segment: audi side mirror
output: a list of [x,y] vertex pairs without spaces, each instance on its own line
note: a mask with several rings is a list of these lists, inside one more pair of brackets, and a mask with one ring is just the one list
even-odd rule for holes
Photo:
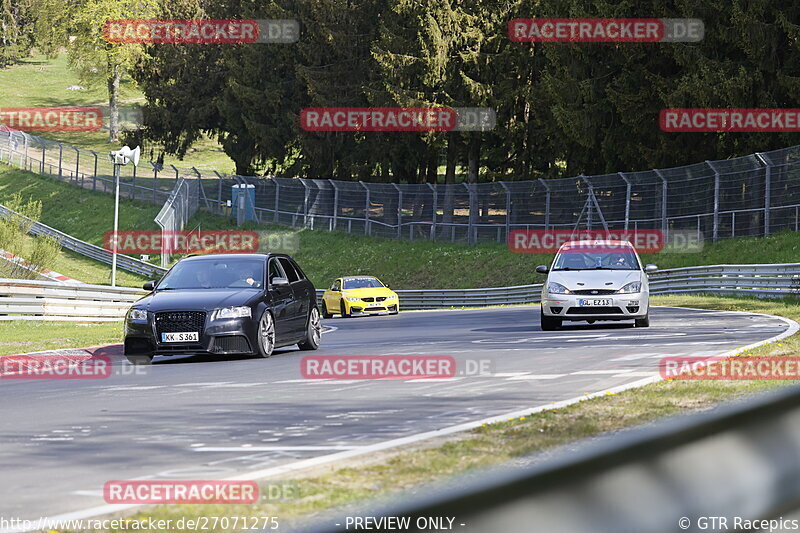
[[289,282],[287,278],[283,277],[275,277],[274,279],[273,277],[271,284],[273,287],[284,286],[288,286]]
[[547,266],[543,265],[540,265],[535,268],[535,272],[541,274],[547,274],[549,270]]
[[147,291],[153,291],[155,288],[155,281],[148,281],[143,284],[143,289]]
[[647,264],[644,269],[646,273],[652,273],[657,271],[658,270],[658,266],[654,264]]

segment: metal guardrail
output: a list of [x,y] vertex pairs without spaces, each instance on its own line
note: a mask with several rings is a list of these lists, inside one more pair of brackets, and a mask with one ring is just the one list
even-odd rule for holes
[[[84,256],[111,265],[113,254],[108,250],[81,240],[39,222],[34,222],[29,233],[33,235],[47,235],[54,238],[65,248]],[[117,260],[118,267],[129,272],[152,278],[160,278],[167,270],[146,262],[125,255],[119,254]],[[19,216],[16,212],[0,204],[0,216],[7,218],[13,214]]]
[[147,293],[141,289],[82,284],[75,285],[52,281],[35,281],[11,279],[0,279],[0,320],[35,320],[96,322],[121,320],[132,304]]
[[[423,527],[429,517],[454,517],[454,529],[472,532],[527,533],[531,531],[561,531],[575,533],[664,532],[688,531],[755,530],[786,531],[797,527],[734,527],[735,516],[745,520],[795,518],[800,496],[800,462],[796,456],[800,436],[800,388],[794,387],[750,402],[725,406],[712,412],[667,420],[652,427],[627,432],[606,442],[591,444],[578,451],[569,450],[542,464],[522,469],[495,469],[416,492],[404,499],[408,504],[387,506],[367,512],[371,517],[409,518],[409,526],[402,531],[429,531]],[[302,531],[318,533],[348,531],[344,519],[320,521]],[[725,517],[728,527],[712,526],[712,517]]]

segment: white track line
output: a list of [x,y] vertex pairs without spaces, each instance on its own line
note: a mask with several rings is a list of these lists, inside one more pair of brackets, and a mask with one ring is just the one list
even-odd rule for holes
[[[660,374],[622,385],[556,402],[523,409],[475,421],[417,434],[335,453],[297,461],[284,465],[254,471],[222,479],[245,481],[258,480],[301,470],[308,468],[385,450],[474,429],[480,426],[538,413],[543,411],[561,408],[589,399],[625,391],[661,381]],[[790,319],[779,316],[739,311],[700,310],[682,307],[661,306],[668,308],[762,316],[781,320],[789,326],[786,331],[767,339],[719,354],[719,357],[725,357],[788,337],[800,330],[800,324]],[[109,504],[41,519],[49,522],[84,519],[131,509],[143,506],[132,504]],[[0,530],[0,533],[22,533],[28,531],[35,531],[39,528],[35,525],[31,528],[13,528]],[[37,519],[33,524],[39,524]]]

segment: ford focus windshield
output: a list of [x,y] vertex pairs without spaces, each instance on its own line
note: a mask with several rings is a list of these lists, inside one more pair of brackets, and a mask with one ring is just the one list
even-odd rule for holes
[[177,264],[164,278],[158,286],[157,290],[244,288],[262,288],[264,284],[264,278],[263,263],[253,260],[233,260],[227,259],[223,261],[206,260],[198,261],[189,261]]
[[635,254],[629,251],[607,252],[579,251],[574,251],[570,250],[559,254],[554,263],[553,270],[636,270],[640,268]]

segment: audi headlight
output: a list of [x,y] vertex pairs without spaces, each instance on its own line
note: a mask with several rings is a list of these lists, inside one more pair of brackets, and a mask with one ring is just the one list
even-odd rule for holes
[[132,321],[139,321],[146,322],[148,318],[146,310],[140,309],[130,309],[128,314],[128,318]]
[[214,312],[213,318],[216,319],[241,318],[249,318],[253,315],[250,306],[240,306],[238,307],[232,307],[217,309]]
[[632,282],[627,284],[617,291],[617,293],[624,294],[633,293],[637,293],[641,292],[641,282]]
[[345,297],[346,300],[350,302],[358,302],[360,299],[356,297],[351,297],[347,296],[349,297]]
[[572,292],[564,286],[558,283],[554,282],[549,282],[547,288],[547,292],[553,294],[569,294]]

